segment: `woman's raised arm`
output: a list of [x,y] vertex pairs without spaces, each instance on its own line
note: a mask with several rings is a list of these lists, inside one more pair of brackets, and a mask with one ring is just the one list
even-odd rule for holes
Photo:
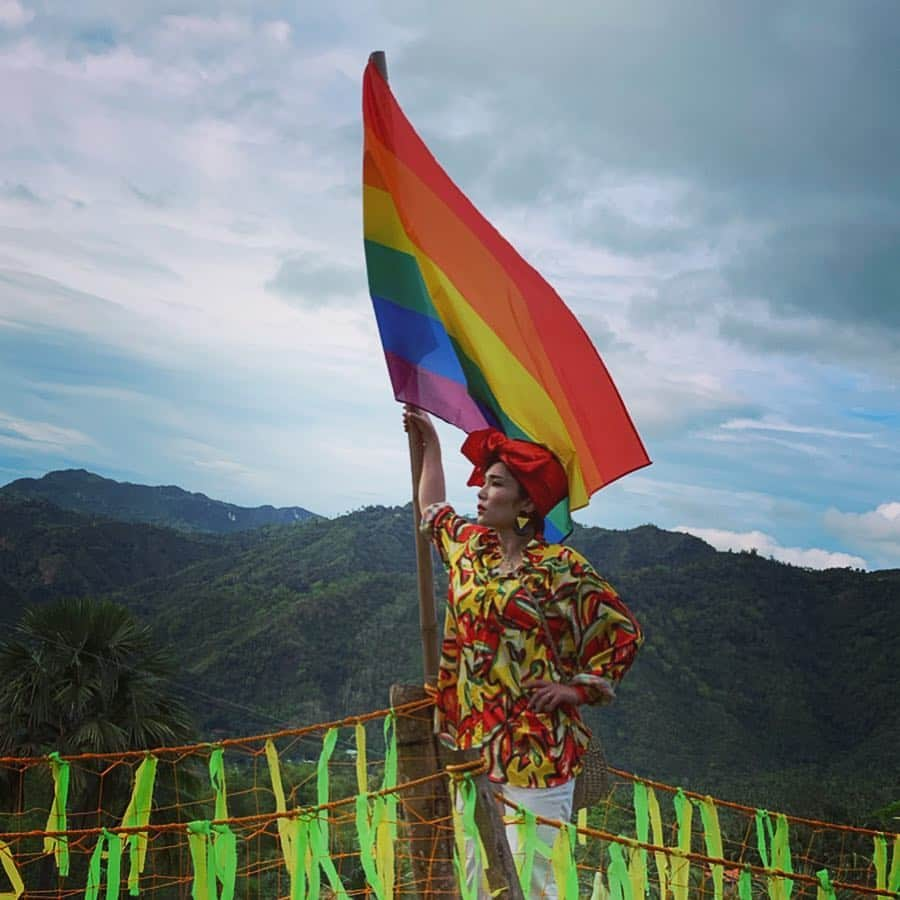
[[438,434],[427,412],[409,404],[404,404],[403,419],[405,430],[421,442],[423,453],[422,471],[418,487],[419,508],[423,511],[432,504],[442,502],[446,499],[445,481]]

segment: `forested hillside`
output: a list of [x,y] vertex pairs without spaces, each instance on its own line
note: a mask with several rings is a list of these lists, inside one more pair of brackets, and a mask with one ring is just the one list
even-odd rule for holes
[[[645,526],[627,532],[578,527],[572,541],[618,589],[646,627],[646,643],[613,706],[593,714],[613,763],[651,777],[769,807],[858,821],[900,796],[897,748],[900,744],[900,571],[803,570],[747,553],[719,553],[696,538]],[[203,733],[210,735],[249,733],[328,719],[385,706],[391,682],[420,682],[420,647],[410,507],[370,508],[331,520],[319,519],[231,536],[189,536],[167,529],[87,518],[40,503],[7,499],[0,504],[0,575],[6,623],[26,604],[61,595],[108,594],[135,611],[182,658],[186,695]],[[435,576],[439,598],[445,593],[441,571]]]

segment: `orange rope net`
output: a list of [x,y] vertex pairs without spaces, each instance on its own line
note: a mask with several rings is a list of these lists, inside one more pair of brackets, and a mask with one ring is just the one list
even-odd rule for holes
[[[461,819],[447,804],[448,773],[439,770],[416,775],[419,749],[396,742],[397,721],[424,712],[426,700],[350,719],[215,743],[125,753],[0,759],[0,898],[134,897],[211,899],[264,898],[460,896],[454,874],[453,849],[463,847]],[[698,795],[612,768],[608,797],[570,826],[574,851],[558,861],[563,878],[561,896],[711,898],[896,897],[900,881],[900,835],[772,813]],[[458,770],[453,778],[472,777]]]

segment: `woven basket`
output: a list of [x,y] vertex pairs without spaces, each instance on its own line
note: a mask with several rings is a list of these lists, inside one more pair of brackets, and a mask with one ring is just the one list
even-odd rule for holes
[[587,750],[582,758],[582,771],[577,775],[575,785],[573,797],[573,815],[580,809],[593,806],[597,804],[607,796],[609,788],[609,775],[606,759],[599,738],[593,736]]

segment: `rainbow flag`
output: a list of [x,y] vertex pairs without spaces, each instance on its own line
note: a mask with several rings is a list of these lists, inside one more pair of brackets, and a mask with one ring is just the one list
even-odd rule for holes
[[406,118],[382,76],[371,61],[365,70],[363,89],[364,148],[363,189],[365,251],[370,291],[395,397],[425,409],[468,432],[493,425],[509,436],[548,446],[564,465],[569,479],[569,497],[548,514],[544,533],[548,540],[558,540],[571,530],[570,510],[586,506],[593,492],[650,461],[616,387],[586,333],[555,291],[483,217],[444,172]]

